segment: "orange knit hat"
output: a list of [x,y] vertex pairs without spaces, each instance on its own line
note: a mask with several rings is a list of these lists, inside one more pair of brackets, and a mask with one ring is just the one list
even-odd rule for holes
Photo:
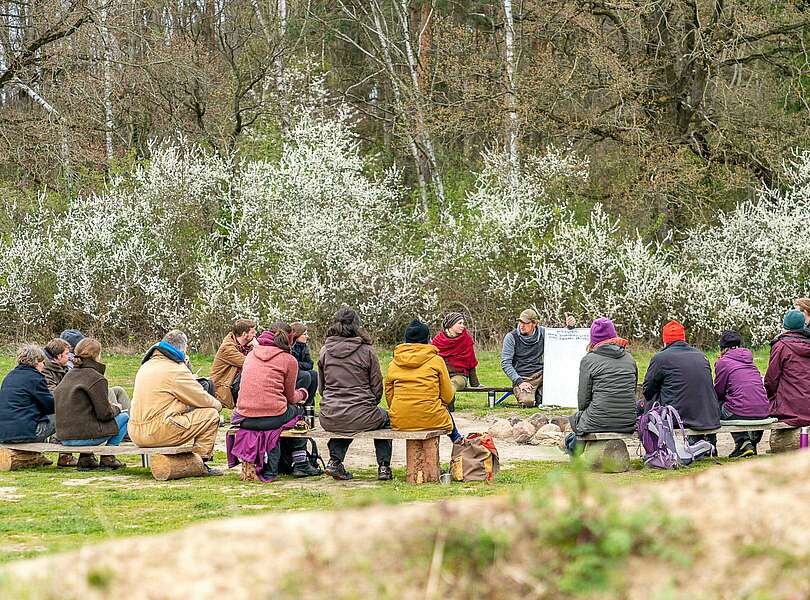
[[666,346],[676,341],[685,341],[686,339],[684,326],[676,320],[672,320],[663,326],[663,341]]

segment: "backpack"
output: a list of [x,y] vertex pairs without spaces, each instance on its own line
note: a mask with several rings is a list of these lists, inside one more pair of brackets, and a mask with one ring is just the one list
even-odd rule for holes
[[[656,402],[639,418],[637,428],[644,452],[644,461],[647,466],[664,469],[672,469],[687,465],[695,461],[711,455],[714,451],[714,446],[705,440],[701,440],[694,444],[689,445],[682,420],[676,409]],[[680,436],[676,435],[675,427],[676,423],[680,431]]]
[[[317,445],[314,439],[310,438],[306,438],[311,446],[311,450],[307,448],[307,461],[314,467],[318,468],[320,463],[320,468],[324,471],[326,466],[323,459],[319,453]],[[292,453],[283,449],[279,460],[278,471],[279,474],[291,474],[293,470]]]
[[459,442],[453,444],[450,469],[452,481],[492,481],[499,470],[499,460],[498,453],[491,435],[487,433],[470,433]]

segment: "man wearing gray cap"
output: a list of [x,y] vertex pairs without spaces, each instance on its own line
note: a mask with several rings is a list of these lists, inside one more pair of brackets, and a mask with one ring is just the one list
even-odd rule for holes
[[[501,358],[501,366],[503,371],[511,380],[515,397],[521,407],[531,407],[539,405],[542,399],[542,389],[544,358],[545,328],[539,325],[539,319],[535,310],[527,309],[521,312],[515,329],[511,331],[504,337]],[[565,326],[574,327],[577,323],[572,315],[566,315]]]

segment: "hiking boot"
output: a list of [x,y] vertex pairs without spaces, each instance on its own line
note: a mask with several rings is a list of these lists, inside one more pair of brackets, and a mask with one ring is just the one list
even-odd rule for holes
[[204,472],[203,472],[202,476],[221,476],[224,474],[223,470],[211,467],[205,462],[203,464],[204,468]]
[[57,467],[77,467],[78,460],[71,454],[65,453],[61,453],[58,458]]
[[379,465],[378,470],[378,480],[383,481],[389,481],[393,479],[392,468],[388,465]]
[[122,462],[116,457],[112,455],[102,455],[100,459],[99,466],[98,468],[102,470],[115,470],[125,468],[126,464]]
[[95,470],[99,468],[99,464],[96,458],[93,454],[80,454],[78,461],[76,466],[78,471],[86,471]]
[[729,456],[731,458],[740,458],[754,455],[755,451],[750,441],[744,441],[739,447],[735,448]]
[[346,470],[342,462],[334,461],[330,459],[326,467],[325,472],[336,480],[351,480],[354,475]]
[[293,464],[292,476],[296,477],[302,477],[319,476],[323,474],[323,471],[318,467],[313,465],[308,461],[304,462]]

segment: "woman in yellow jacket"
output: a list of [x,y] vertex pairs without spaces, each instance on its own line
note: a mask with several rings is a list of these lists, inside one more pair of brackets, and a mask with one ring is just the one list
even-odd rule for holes
[[413,320],[405,330],[405,343],[396,346],[391,364],[385,377],[384,388],[392,429],[397,430],[415,430],[446,429],[453,443],[462,439],[446,406],[453,400],[454,391],[445,362],[439,355],[437,348],[429,343],[430,338],[428,326],[418,320]]

